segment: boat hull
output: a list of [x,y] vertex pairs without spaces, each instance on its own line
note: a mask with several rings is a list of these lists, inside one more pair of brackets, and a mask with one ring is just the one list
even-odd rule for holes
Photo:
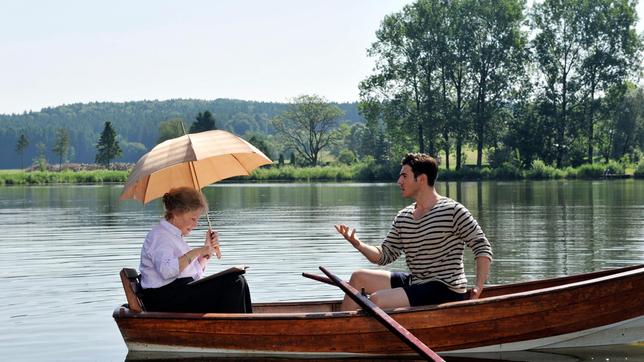
[[[595,346],[599,343],[632,343],[644,339],[644,265],[610,272],[596,273],[592,275],[561,278],[547,282],[541,281],[490,288],[484,298],[419,308],[403,308],[387,311],[391,316],[436,352],[449,353],[518,351],[545,348]],[[155,351],[257,357],[328,358],[394,356],[407,356],[415,354],[412,350],[369,315],[359,312],[335,312],[339,304],[332,302],[258,303],[253,314],[204,314],[133,312],[122,306],[114,310],[114,317],[130,351]]]

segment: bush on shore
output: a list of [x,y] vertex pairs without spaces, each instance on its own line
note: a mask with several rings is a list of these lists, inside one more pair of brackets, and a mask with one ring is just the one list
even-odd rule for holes
[[127,179],[128,171],[110,170],[99,170],[74,172],[68,170],[60,172],[42,171],[25,172],[26,171],[0,171],[0,185],[35,185],[65,183],[76,183],[80,184],[87,183],[101,183],[105,182],[124,183]]
[[[272,166],[255,169],[251,175],[236,178],[232,181],[259,181],[263,182],[282,181],[298,182],[319,181],[329,181],[396,182],[401,167],[398,162],[385,162],[379,163],[372,160],[350,165],[338,165],[310,167]],[[542,160],[535,160],[529,169],[524,170],[509,162],[504,163],[497,168],[464,166],[458,170],[439,169],[439,181],[505,180],[532,179],[560,179],[564,178],[599,179],[607,176],[624,174],[626,167],[618,162],[588,164],[573,168],[558,169],[547,165]],[[126,182],[131,164],[128,167],[116,164],[116,169],[107,170],[96,167],[63,167],[63,171],[0,170],[0,185],[35,185],[57,183],[103,183],[107,182],[120,183]],[[634,176],[644,178],[644,160],[635,167]]]
[[567,176],[567,172],[564,170],[558,169],[552,166],[546,165],[543,161],[539,160],[534,160],[532,163],[531,168],[527,170],[525,176],[529,179],[539,180],[540,179],[559,179],[563,178]]
[[606,176],[615,175],[620,175],[624,174],[625,167],[621,164],[615,161],[611,161],[607,163],[601,163],[587,164],[579,166],[576,170],[575,175],[576,178],[587,179],[594,179],[601,178]]
[[[60,166],[57,164],[34,165],[25,170],[29,172],[38,171],[50,171],[54,172],[65,171],[71,171],[76,172],[83,171],[87,171],[106,170],[105,166],[98,164],[72,163],[65,163]],[[122,171],[129,171],[135,164],[129,163],[115,162],[110,164],[109,170]]]
[[641,160],[638,164],[634,172],[634,177],[639,178],[644,178],[644,160]]

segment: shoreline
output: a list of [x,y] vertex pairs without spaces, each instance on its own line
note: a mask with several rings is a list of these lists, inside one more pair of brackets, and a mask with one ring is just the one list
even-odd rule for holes
[[[280,183],[380,183],[396,182],[396,175],[391,172],[364,172],[366,168],[332,167],[324,168],[320,167],[312,168],[276,168],[255,170],[250,176],[240,176],[220,181],[219,183],[235,184]],[[63,171],[40,171],[0,170],[0,187],[5,186],[59,185],[64,184],[88,185],[103,184],[124,184],[130,172],[121,170]],[[515,173],[498,172],[494,169],[479,169],[443,170],[439,171],[438,182],[479,181],[512,181],[535,180],[613,180],[636,179],[643,178],[636,174],[603,174],[599,172],[581,174],[562,171],[534,174],[528,170]]]

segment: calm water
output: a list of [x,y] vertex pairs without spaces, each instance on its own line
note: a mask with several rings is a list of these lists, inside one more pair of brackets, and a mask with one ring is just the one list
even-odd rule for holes
[[[89,186],[0,187],[0,322],[0,359],[5,360],[125,360],[128,351],[110,314],[125,299],[117,273],[123,267],[137,268],[140,246],[147,232],[159,219],[163,209],[158,201],[143,206],[133,201],[118,202],[121,185]],[[337,299],[342,295],[337,289],[301,277],[300,272],[316,272],[320,264],[346,279],[356,267],[373,267],[335,233],[332,224],[340,222],[356,226],[362,240],[380,243],[397,211],[409,203],[393,184],[224,184],[206,188],[214,227],[221,232],[223,260],[209,264],[211,271],[238,264],[251,265],[247,275],[254,301]],[[644,262],[644,180],[612,180],[608,181],[572,181],[439,183],[439,192],[465,204],[479,221],[493,245],[495,257],[489,282],[496,284],[578,273]],[[630,348],[588,357],[615,360],[636,360],[644,356]],[[188,238],[194,246],[201,245],[205,222]],[[470,254],[465,268],[472,282],[473,266]],[[404,262],[399,261],[387,269],[405,269]]]

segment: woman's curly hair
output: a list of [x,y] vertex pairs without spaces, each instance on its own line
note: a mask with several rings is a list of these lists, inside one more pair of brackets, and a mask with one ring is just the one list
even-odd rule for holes
[[164,194],[162,199],[165,209],[165,219],[170,220],[175,215],[179,215],[197,210],[202,210],[207,211],[207,201],[201,192],[189,187],[180,187],[178,188],[174,188]]

